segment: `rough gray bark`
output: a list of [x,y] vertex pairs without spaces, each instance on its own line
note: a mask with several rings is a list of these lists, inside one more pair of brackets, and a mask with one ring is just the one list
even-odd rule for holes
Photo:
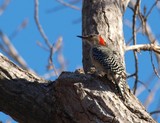
[[86,74],[78,72],[73,73],[69,72],[63,72],[60,76],[56,81],[52,82],[48,82],[35,75],[23,70],[10,61],[4,56],[0,55],[0,110],[14,118],[17,121],[23,123],[111,123],[129,123],[133,122],[152,123],[156,123],[151,117],[145,110],[145,109],[132,94],[128,91],[126,97],[128,101],[124,102],[115,94],[114,89],[114,84],[104,78],[98,78],[93,75]]
[[[123,64],[124,62],[124,66],[125,66],[124,59],[124,43],[122,19],[123,15],[128,4],[129,0],[122,0],[124,1],[116,0],[83,0],[82,20],[82,35],[97,34],[101,34],[102,36],[106,41],[108,45],[120,53],[120,59]],[[83,43],[83,66],[85,73],[90,71],[90,69],[92,66],[92,64],[90,58],[88,54],[90,49],[90,45],[89,47],[88,44]]]

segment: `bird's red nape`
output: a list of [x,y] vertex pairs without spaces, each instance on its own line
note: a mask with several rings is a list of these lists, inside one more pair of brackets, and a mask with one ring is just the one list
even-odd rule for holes
[[99,36],[99,44],[103,46],[106,46],[106,42],[105,41],[101,36],[100,34]]

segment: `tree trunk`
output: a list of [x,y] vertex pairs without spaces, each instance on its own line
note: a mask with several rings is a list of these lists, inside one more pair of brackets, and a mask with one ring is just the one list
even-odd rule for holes
[[[44,80],[36,75],[23,70],[10,61],[0,53],[0,111],[8,114],[17,121],[23,123],[131,123],[135,122],[150,123],[155,123],[151,116],[147,113],[145,109],[132,93],[128,90],[126,96],[127,101],[123,102],[116,94],[114,91],[114,84],[105,78],[97,77],[93,75],[85,74],[81,71],[77,71],[73,73],[69,72],[63,72],[56,81],[53,82]],[[128,2],[128,0],[124,0],[123,3],[118,3],[113,0],[84,0],[83,7],[83,35],[97,33],[101,34],[107,41],[109,45],[114,46],[120,53],[123,62],[124,58],[123,56],[124,52],[123,47],[124,42],[122,30],[122,16]],[[91,63],[87,55],[83,54],[83,59],[84,70],[88,71]],[[87,52],[89,50],[87,45],[83,44],[83,53]]]
[[[124,1],[116,0],[83,0],[82,20],[82,35],[97,34],[103,35],[102,36],[105,40],[106,38],[107,45],[108,45],[114,49],[119,52],[121,62],[125,65],[124,60],[124,43],[122,19],[124,13],[126,8],[129,1],[130,0],[122,0]],[[83,66],[85,73],[89,72],[92,65],[91,60],[88,54],[90,49],[90,47],[88,44],[84,43],[83,44]]]

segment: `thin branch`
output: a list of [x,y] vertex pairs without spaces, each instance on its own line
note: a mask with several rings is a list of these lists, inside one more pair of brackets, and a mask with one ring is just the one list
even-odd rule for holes
[[[53,76],[58,76],[63,70],[64,72],[65,67],[66,69],[66,64],[62,51],[62,39],[63,41],[62,37],[59,37],[54,46],[52,49],[51,51],[50,49],[50,53],[48,63],[48,67],[47,65],[48,70],[54,69],[53,70],[55,71],[53,72],[49,72],[43,75],[45,79],[46,78],[47,79]],[[57,55],[56,54],[57,58],[57,59],[60,67],[58,69],[54,67],[52,59],[54,59],[52,57],[54,56],[52,55],[56,53]]]
[[43,49],[47,51],[51,51],[50,50],[47,46],[45,46],[39,41],[37,41],[36,44]]
[[80,8],[71,4],[68,3],[62,0],[55,0],[58,2],[62,4],[63,5],[76,10],[80,10]]
[[151,61],[154,72],[160,80],[160,75],[159,75],[157,70],[156,69],[155,64],[154,66],[153,59],[152,52],[150,52]]
[[[65,7],[65,6],[61,4],[61,5],[55,7],[46,11],[48,13],[55,12],[59,10],[61,10],[67,7]],[[77,3],[81,1],[82,0],[76,0],[72,1],[70,1],[67,3],[72,5]]]
[[157,81],[153,88],[151,92],[150,94],[149,92],[149,94],[145,100],[144,106],[146,107],[146,110],[150,104],[154,101],[156,93],[158,90],[160,86],[160,83],[158,82]]
[[[138,15],[141,21],[141,25],[136,29],[136,32],[143,32],[144,33],[145,32],[145,34],[147,29],[147,33],[148,32],[152,35],[146,35],[149,36],[149,39],[153,39],[154,35],[153,37],[153,34],[151,34],[150,28],[148,24],[146,23],[147,19],[153,10],[153,8],[157,5],[158,1],[156,0],[156,1],[152,6],[149,11],[146,15],[147,16],[142,15],[139,10]],[[129,7],[133,9],[131,9],[134,13],[133,5],[134,7],[134,4],[132,0],[130,3],[131,6]],[[133,36],[128,40],[130,41],[127,41],[126,45],[130,45],[129,44],[133,38]],[[125,19],[125,23],[130,27],[131,27],[129,21],[126,21]],[[145,26],[145,31],[143,29]],[[143,31],[140,30],[141,28],[142,30]]]
[[[159,99],[155,99],[159,101],[157,101],[157,106],[155,108],[156,110],[160,110],[160,96]],[[155,121],[156,120],[159,118],[160,114],[156,113],[156,115],[154,117]]]
[[10,54],[6,47],[2,44],[4,43],[0,43],[0,49],[9,56],[10,56]]
[[139,80],[137,81],[144,86],[147,90],[149,92],[151,92],[151,88],[150,90],[147,85],[143,82]]
[[138,45],[127,46],[125,49],[125,51],[133,50],[140,51],[140,50],[147,51],[153,51],[159,54],[160,54],[160,46],[152,44],[136,44]]
[[127,79],[128,79],[135,76],[135,72],[134,74],[127,75]]
[[52,58],[54,53],[55,53],[54,49],[55,51],[56,46],[54,46],[54,42],[52,45],[50,42],[48,39],[48,38],[43,29],[39,21],[38,9],[40,8],[38,8],[39,2],[38,0],[35,0],[35,16],[34,14],[35,21],[39,31],[45,42],[50,52],[48,62],[47,69],[49,70],[53,69],[57,77],[58,75],[58,74],[54,64],[53,63]]
[[9,5],[10,1],[11,0],[5,0],[4,2],[0,7],[0,15],[2,15],[8,5]]
[[[126,46],[128,46],[131,42],[134,36],[132,35],[130,39],[126,42]],[[138,32],[142,32],[142,27],[140,25],[136,30],[136,34]]]
[[152,5],[150,9],[146,15],[145,18],[148,18],[149,16],[152,12],[154,8],[154,6],[155,8],[158,2],[158,0],[156,0],[156,2]]
[[27,17],[26,19],[22,21],[22,22],[16,29],[9,37],[11,40],[15,37],[16,37],[19,32],[26,27],[29,21]]
[[160,113],[160,110],[158,110],[156,111],[150,112],[150,115],[154,115],[155,114]]
[[[140,5],[140,0],[137,0],[134,11],[133,20],[133,33],[132,31],[133,37],[133,43],[135,46],[137,42],[136,39],[136,17],[138,13]],[[138,82],[138,57],[136,51],[134,51],[135,66],[135,78],[136,76],[135,80],[133,92],[135,95],[136,91]]]
[[58,62],[60,65],[60,72],[64,71],[66,67],[66,63],[62,50],[62,42],[60,46],[59,44],[59,48],[57,52],[57,58]]
[[14,59],[17,63],[21,65],[22,68],[27,70],[34,71],[32,70],[29,68],[28,68],[27,64],[24,59],[20,56],[18,52],[11,42],[7,35],[5,35],[1,30],[0,32],[0,36],[5,45],[6,48],[5,49],[7,48],[7,52],[6,53]]
[[[142,45],[138,45],[126,47],[126,51],[129,50],[143,50],[154,51],[156,56],[156,58],[159,64],[160,62],[160,57],[159,53],[160,55],[159,43],[158,39],[155,38],[157,37],[155,37],[153,32],[155,32],[151,30],[150,26],[147,22],[147,19],[152,12],[154,7],[155,7],[155,5],[157,2],[157,0],[156,1],[151,7],[147,14],[142,15],[139,11],[138,15],[139,17],[141,22],[139,27],[137,29],[139,28],[140,30],[142,27],[143,31],[142,33],[145,34],[151,44],[148,44],[144,46],[142,46],[143,44]],[[141,86],[138,87],[136,93],[137,96],[141,93],[147,89],[141,85]],[[155,70],[154,73],[152,73],[151,79],[147,80],[146,84],[148,87],[150,83],[151,84],[152,83],[152,79],[156,77],[154,76],[158,76],[155,74]],[[150,93],[147,100],[145,101],[149,101],[147,103],[148,106],[151,102],[153,93],[155,93],[157,92],[153,90],[156,88],[151,89],[155,92]],[[155,69],[157,72],[158,75],[159,71],[160,68],[157,68],[157,70]],[[154,65],[153,62],[151,63]],[[135,5],[134,3],[133,7]],[[134,0],[130,0],[132,1]],[[152,60],[153,61],[153,57]]]
[[55,74],[57,77],[59,73],[57,71],[54,65],[52,60],[53,58],[53,54],[54,54],[58,51],[59,51],[60,48],[62,44],[62,39],[63,41],[62,37],[59,37],[54,46],[53,44],[50,50],[50,53],[49,57],[48,64],[47,68],[50,70],[53,69],[55,73]]
[[[144,86],[147,90],[148,92],[152,92],[151,91],[145,83],[139,80],[137,81]],[[132,77],[135,78],[135,73],[130,75],[129,76],[128,74],[127,79]],[[136,94],[137,94],[137,93],[136,92]]]
[[51,70],[52,68],[54,71],[56,76],[58,77],[58,74],[56,69],[53,63],[52,58],[52,57],[54,53],[54,47],[53,44],[50,50],[50,55],[49,56],[47,69]]
[[38,8],[39,2],[38,0],[35,0],[35,9],[34,18],[39,31],[45,42],[50,49],[52,46],[49,41],[48,38],[45,33],[39,21],[39,16],[38,11],[39,13],[39,6]]
[[[146,16],[143,16],[139,11],[139,16],[142,24],[143,26],[144,31],[143,31],[145,35],[146,35],[148,39],[151,43],[152,44],[158,45],[159,43],[159,42],[155,37],[153,34],[153,33],[149,25],[148,23],[147,25],[147,19],[153,10],[153,8],[157,5],[158,1],[159,0],[156,0],[156,1],[152,6]],[[159,52],[160,51],[156,52],[156,58],[158,63],[160,64],[160,57]]]
[[[155,77],[156,76],[154,72],[153,71],[151,76],[150,74],[150,76],[147,80],[145,84],[147,86],[149,86],[152,82],[152,81]],[[143,91],[144,93],[145,89],[143,86],[139,86],[137,89],[136,94],[136,96],[139,96]],[[158,72],[160,72],[160,68],[158,68]]]

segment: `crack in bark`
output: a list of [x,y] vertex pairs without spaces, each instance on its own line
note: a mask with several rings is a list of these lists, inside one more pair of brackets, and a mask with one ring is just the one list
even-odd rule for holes
[[[84,90],[90,98],[93,98],[91,99],[95,101],[94,102],[91,106],[90,104],[88,111],[93,114],[99,119],[102,121],[106,122],[107,121],[112,121],[115,117],[115,115],[107,113],[109,111],[104,110],[106,109],[103,105],[102,103],[101,105],[101,101],[104,101],[102,100],[95,95],[92,94],[94,93],[91,93],[86,90]],[[93,107],[96,107],[100,109],[96,109]],[[108,106],[107,109],[109,110]]]
[[[81,87],[79,88],[79,86],[78,88],[76,84],[74,87],[74,91],[76,95],[77,93],[78,97],[76,98],[80,101],[79,102],[83,110],[83,113],[86,114],[86,115],[90,121],[92,121],[89,116],[86,109],[85,108],[82,103],[81,99],[79,98],[78,98],[79,96],[79,94],[75,91],[78,89],[81,89]],[[81,92],[83,90],[79,91]],[[84,90],[84,92],[85,92],[85,91]]]
[[[5,77],[6,75],[6,78],[8,78],[12,80],[12,77],[8,71],[9,70],[3,69],[5,68],[0,67],[0,76],[1,80],[4,74]],[[3,75],[2,75],[2,74],[3,74]]]
[[109,21],[106,15],[104,14],[106,13],[103,7],[102,9],[103,17],[105,21],[106,25],[107,23],[108,28],[107,33],[108,31],[108,35],[110,35],[110,28]]
[[128,109],[129,110],[135,115],[139,117],[138,118],[142,119],[146,121],[151,121],[151,119],[149,119],[145,114],[144,116],[144,112],[143,114],[140,109],[134,107],[133,109],[132,107],[125,104],[125,105]]

